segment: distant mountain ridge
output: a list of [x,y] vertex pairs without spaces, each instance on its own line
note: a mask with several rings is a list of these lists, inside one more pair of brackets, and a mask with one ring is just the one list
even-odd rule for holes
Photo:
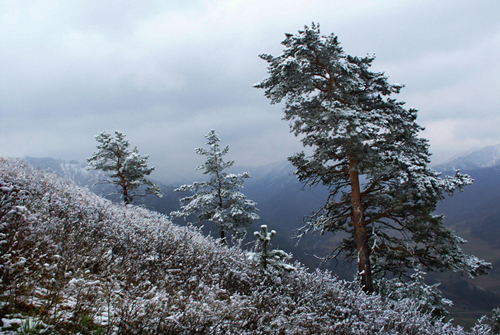
[[28,156],[23,158],[28,164],[37,169],[41,169],[52,172],[61,177],[68,178],[74,181],[78,186],[91,186],[100,178],[104,177],[104,173],[102,171],[86,170],[87,164],[73,160],[69,161],[47,157],[30,157]]
[[487,168],[500,166],[500,144],[495,146],[489,146],[471,153],[451,160],[442,164],[435,166],[436,170],[446,170],[446,171],[459,169],[462,170],[467,170]]

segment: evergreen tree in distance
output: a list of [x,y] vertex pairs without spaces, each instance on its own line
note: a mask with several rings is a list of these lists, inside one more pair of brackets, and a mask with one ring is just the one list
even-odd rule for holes
[[221,150],[218,142],[221,141],[213,129],[205,137],[208,141],[209,149],[199,148],[195,149],[196,153],[207,157],[206,162],[195,169],[204,171],[203,172],[211,177],[208,181],[200,182],[196,182],[191,185],[183,185],[175,190],[183,192],[188,191],[195,191],[193,195],[181,199],[181,203],[184,203],[180,211],[171,212],[171,215],[175,217],[186,217],[195,214],[200,221],[210,221],[219,228],[221,241],[225,241],[225,233],[231,230],[241,236],[245,234],[248,227],[253,221],[260,218],[256,213],[256,203],[248,199],[244,194],[239,191],[243,186],[244,179],[251,177],[248,172],[240,174],[229,174],[224,171],[234,165],[234,161],[230,161],[224,162],[223,157],[229,150],[228,146]]
[[397,94],[403,86],[389,84],[385,74],[370,71],[374,56],[354,57],[344,52],[334,34],[322,36],[318,25],[313,24],[296,34],[285,34],[283,54],[276,57],[266,54],[259,56],[267,62],[269,77],[254,86],[265,90],[265,95],[273,104],[284,101],[284,119],[290,121],[291,132],[300,137],[304,146],[312,148],[312,155],[301,152],[289,157],[298,179],[307,185],[314,186],[321,183],[329,187],[330,193],[324,205],[307,219],[299,237],[309,231],[344,233],[346,237],[333,248],[330,258],[343,254],[349,261],[357,261],[361,285],[366,292],[374,291],[374,279],[383,278],[387,271],[398,277],[406,275],[420,263],[425,271],[440,270],[453,270],[474,276],[485,274],[491,265],[473,256],[464,255],[459,245],[466,242],[444,226],[442,216],[432,214],[438,201],[472,183],[471,177],[458,173],[441,179],[439,173],[427,167],[430,155],[427,140],[417,136],[424,129],[416,123],[417,110],[404,108],[404,103],[391,98],[391,94]]
[[[150,175],[154,167],[147,167],[147,160],[150,156],[141,157],[136,146],[131,152],[129,149],[129,142],[125,139],[125,135],[118,131],[115,131],[114,139],[111,134],[103,132],[95,137],[98,143],[97,147],[98,151],[94,152],[92,156],[87,159],[88,163],[87,170],[101,170],[105,172],[109,172],[108,179],[99,181],[102,183],[110,183],[121,187],[121,193],[125,204],[132,204],[135,196],[143,196],[151,194],[161,197],[161,193],[160,188],[144,177]],[[136,191],[142,185],[148,185],[144,194],[137,194]]]

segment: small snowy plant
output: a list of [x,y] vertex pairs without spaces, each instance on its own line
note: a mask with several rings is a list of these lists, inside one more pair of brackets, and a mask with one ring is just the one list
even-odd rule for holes
[[[100,183],[110,183],[121,187],[121,194],[126,205],[133,203],[134,196],[143,196],[151,194],[161,197],[161,193],[160,188],[144,177],[150,175],[154,167],[147,167],[147,160],[150,156],[141,157],[136,146],[131,152],[129,149],[129,142],[125,139],[125,135],[118,131],[115,131],[115,138],[110,134],[103,132],[95,137],[98,143],[97,150],[88,160],[87,170],[101,170],[105,172],[110,172],[109,179],[101,180]],[[142,185],[148,185],[144,194],[136,194],[135,191]]]
[[258,259],[260,267],[265,271],[269,265],[279,270],[285,270],[290,271],[294,269],[293,267],[288,264],[284,263],[285,259],[289,258],[289,255],[282,250],[277,249],[273,250],[269,250],[270,248],[270,242],[272,238],[276,233],[275,229],[268,233],[267,225],[261,225],[262,233],[256,231],[254,234],[257,237],[261,244],[262,249],[260,253],[249,253],[249,258],[256,260]]
[[224,171],[234,165],[234,161],[223,162],[223,157],[229,150],[228,146],[221,150],[218,143],[220,140],[213,129],[205,137],[208,141],[206,144],[211,148],[207,149],[199,148],[195,149],[196,154],[207,156],[206,162],[195,169],[200,170],[204,170],[203,173],[211,176],[208,181],[200,182],[196,182],[191,185],[183,185],[175,190],[181,192],[190,191],[194,191],[193,195],[181,199],[181,203],[184,203],[180,211],[175,211],[170,214],[175,217],[187,217],[194,214],[198,217],[199,221],[210,221],[219,228],[221,241],[225,241],[225,232],[232,230],[238,235],[241,236],[245,234],[249,225],[255,220],[260,219],[256,212],[256,203],[248,199],[239,189],[243,188],[244,179],[250,178],[250,174],[247,172],[239,174],[229,174]]

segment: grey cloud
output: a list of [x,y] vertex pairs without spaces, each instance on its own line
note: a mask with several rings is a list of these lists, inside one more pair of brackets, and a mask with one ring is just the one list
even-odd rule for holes
[[459,132],[468,130],[454,124],[445,140],[432,125],[438,122],[451,125],[451,121],[474,119],[485,134],[471,132],[475,140],[467,145],[487,144],[500,138],[488,130],[497,120],[492,117],[499,112],[495,95],[498,91],[500,22],[496,18],[500,5],[498,1],[419,1],[405,2],[389,0],[351,2],[311,0],[256,2],[228,0],[222,1],[129,1],[64,1],[0,4],[0,69],[2,74],[0,78],[0,143],[10,143],[0,149],[0,156],[45,156],[81,160],[91,155],[95,147],[93,136],[102,131],[121,130],[157,167],[158,176],[193,174],[198,161],[193,149],[204,144],[203,135],[213,128],[231,148],[230,155],[240,165],[261,165],[285,158],[301,148],[299,141],[290,134],[279,105],[269,105],[262,92],[251,87],[266,76],[266,63],[258,58],[259,53],[280,54],[285,31],[293,33],[312,21],[320,22],[324,34],[335,32],[348,53],[358,55],[376,53],[374,69],[386,72],[392,82],[400,82],[407,85],[399,99],[420,110],[420,123],[430,126],[431,150],[444,154],[461,149],[446,143],[453,141],[460,143]]

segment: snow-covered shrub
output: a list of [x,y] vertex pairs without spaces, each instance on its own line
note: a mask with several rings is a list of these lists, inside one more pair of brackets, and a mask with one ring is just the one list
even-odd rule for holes
[[491,329],[492,332],[496,334],[500,333],[500,308],[496,308],[492,310],[493,314],[490,318],[489,317],[487,323],[490,325]]
[[18,160],[0,159],[0,177],[4,186],[13,190],[24,190],[21,202],[3,201],[10,206],[24,206],[37,220],[20,220],[17,214],[9,219],[21,223],[23,234],[18,234],[17,254],[26,257],[25,270],[16,270],[19,275],[1,283],[0,304],[12,314],[22,312],[43,321],[49,331],[60,333],[159,334],[467,334],[461,328],[439,321],[432,322],[431,314],[420,312],[418,302],[408,299],[397,301],[363,293],[356,284],[339,280],[330,273],[317,270],[311,273],[300,264],[292,264],[296,271],[280,271],[270,266],[264,273],[247,258],[245,252],[237,245],[231,247],[204,236],[195,228],[174,226],[166,216],[140,208],[113,204],[70,182],[31,168]]
[[0,298],[9,302],[3,309],[1,315],[9,313],[11,309],[21,305],[33,306],[38,295],[42,294],[53,293],[48,287],[43,293],[37,285],[41,283],[52,282],[51,288],[55,288],[55,276],[52,270],[54,260],[51,253],[53,245],[42,237],[37,236],[37,220],[25,206],[29,206],[32,195],[26,189],[26,185],[16,185],[5,178],[2,173],[0,181]]
[[3,324],[3,325],[0,329],[2,334],[10,335],[25,334],[47,334],[49,330],[47,329],[47,325],[43,323],[41,319],[34,317],[26,317],[19,314],[9,315],[1,319]]
[[439,283],[431,285],[427,285],[424,280],[425,273],[419,265],[408,281],[401,278],[388,279],[384,278],[376,281],[377,291],[382,297],[396,301],[408,300],[414,302],[420,311],[424,313],[429,313],[434,319],[442,319],[449,314],[447,308],[452,305],[452,301],[442,297],[442,292],[438,289]]
[[500,334],[500,308],[496,308],[492,310],[492,316],[490,317],[484,316],[478,320],[477,324],[472,328],[472,334],[482,334],[495,335]]

